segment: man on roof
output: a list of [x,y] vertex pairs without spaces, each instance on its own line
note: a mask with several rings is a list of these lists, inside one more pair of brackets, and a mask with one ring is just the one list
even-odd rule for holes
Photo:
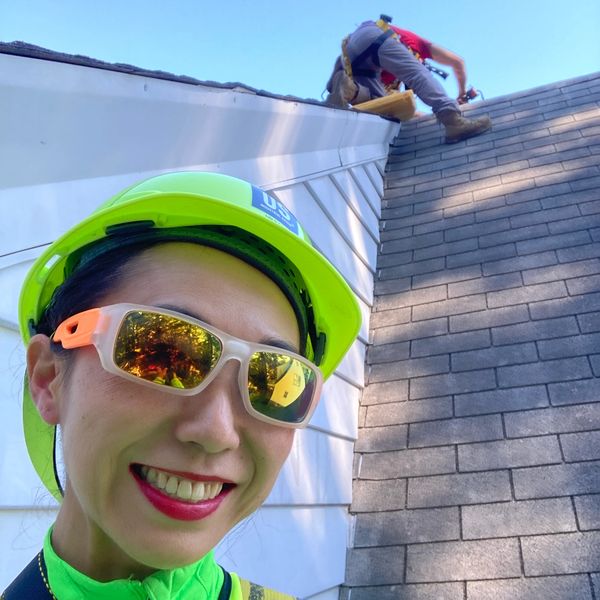
[[[342,55],[336,61],[333,72],[327,84],[328,95],[326,103],[346,108],[348,104],[354,105],[387,95],[386,86],[392,87],[400,81],[412,90],[423,102],[431,107],[438,120],[445,126],[446,143],[454,143],[480,134],[491,128],[491,120],[486,116],[475,119],[467,119],[461,115],[459,105],[466,96],[466,72],[464,62],[459,56],[410,32],[391,25],[391,18],[382,14],[378,22],[370,21],[364,22],[342,42]],[[457,80],[459,89],[459,99],[455,100],[449,97],[442,86],[421,61],[428,58],[451,67]]]

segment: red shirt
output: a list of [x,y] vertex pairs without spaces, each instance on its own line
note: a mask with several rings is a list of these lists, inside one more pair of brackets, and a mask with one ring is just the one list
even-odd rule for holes
[[[401,29],[393,25],[389,27],[398,35],[400,42],[408,48],[421,59],[427,59],[432,58],[430,48],[432,43],[427,40],[410,31]],[[385,86],[393,83],[396,79],[396,77],[387,71],[382,71],[381,79]]]

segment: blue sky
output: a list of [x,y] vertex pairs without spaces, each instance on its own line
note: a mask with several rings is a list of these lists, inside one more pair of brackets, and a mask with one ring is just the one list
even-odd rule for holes
[[[278,94],[289,94],[305,98],[319,98],[343,37],[361,22],[384,12],[394,17],[394,22],[460,54],[467,62],[469,81],[489,98],[600,70],[600,0],[588,0],[431,0],[427,2],[383,1],[378,3],[354,0],[330,2],[314,0],[227,0],[219,3],[198,0],[0,0],[0,41],[21,40],[59,51],[86,55],[110,62],[118,62],[221,82],[237,81]],[[444,84],[450,95],[456,95],[456,86],[452,80]]]

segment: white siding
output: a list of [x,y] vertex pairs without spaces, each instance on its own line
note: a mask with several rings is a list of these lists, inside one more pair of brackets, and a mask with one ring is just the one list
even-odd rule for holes
[[246,577],[302,597],[329,600],[337,597],[337,586],[343,582],[351,493],[353,439],[357,437],[358,401],[364,381],[364,364],[378,238],[378,217],[383,186],[381,177],[389,143],[397,133],[398,125],[374,116],[235,91],[161,80],[91,68],[0,54],[0,208],[4,217],[0,223],[0,398],[0,418],[4,427],[0,440],[0,537],[0,590],[6,585],[36,552],[57,508],[43,490],[29,464],[21,432],[20,391],[25,359],[17,333],[17,302],[20,285],[29,265],[42,248],[114,193],[140,179],[170,170],[213,170],[245,178],[272,191],[304,224],[318,248],[338,266],[359,298],[364,320],[359,338],[327,386],[310,428],[297,434],[293,450],[265,506],[228,537],[217,550],[223,564]]

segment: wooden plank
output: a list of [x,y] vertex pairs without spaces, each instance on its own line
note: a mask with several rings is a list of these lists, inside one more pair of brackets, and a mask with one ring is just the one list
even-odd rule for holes
[[408,90],[403,92],[396,92],[380,98],[378,98],[353,106],[353,108],[359,111],[372,113],[395,118],[404,121],[410,120],[415,114],[416,110],[416,104],[412,90]]

